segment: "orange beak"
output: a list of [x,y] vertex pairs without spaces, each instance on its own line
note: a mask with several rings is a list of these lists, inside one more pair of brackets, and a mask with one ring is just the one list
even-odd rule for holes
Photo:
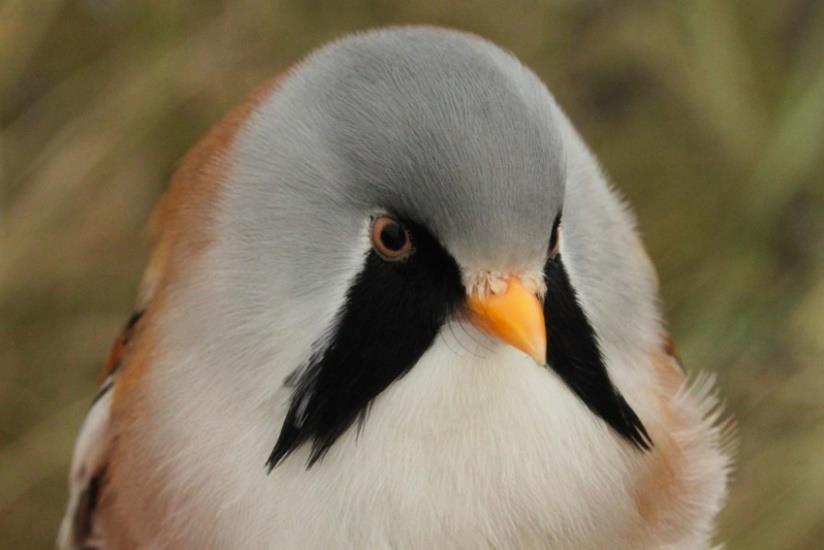
[[518,278],[510,278],[506,281],[507,287],[503,292],[486,294],[485,296],[469,295],[467,301],[471,321],[478,327],[490,335],[522,351],[531,357],[541,366],[545,365],[547,341],[546,328],[542,304],[536,295],[528,292]]

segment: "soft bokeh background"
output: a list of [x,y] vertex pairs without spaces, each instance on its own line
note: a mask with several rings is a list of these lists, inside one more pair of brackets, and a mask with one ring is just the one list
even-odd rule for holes
[[350,31],[394,23],[427,22],[474,31],[515,52],[547,82],[602,161],[606,170],[635,206],[650,252],[661,273],[664,307],[687,368],[716,371],[729,409],[738,418],[741,439],[737,473],[729,505],[720,520],[719,535],[734,549],[819,549],[824,539],[824,183],[824,3],[809,0],[567,1],[394,2],[390,1],[252,1],[0,0],[0,547],[45,548],[51,544],[65,499],[65,480],[73,439],[95,388],[95,375],[120,325],[128,316],[148,247],[143,227],[180,156],[226,109],[268,76],[279,72],[321,43]]

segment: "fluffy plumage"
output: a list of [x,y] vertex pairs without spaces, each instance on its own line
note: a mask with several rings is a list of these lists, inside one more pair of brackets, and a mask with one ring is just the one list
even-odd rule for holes
[[[611,191],[592,156],[542,83],[512,56],[472,35],[427,28],[403,28],[354,35],[322,48],[285,76],[264,86],[230,114],[186,157],[155,217],[156,246],[138,304],[145,312],[117,353],[119,367],[80,431],[71,477],[71,498],[60,536],[60,547],[146,548],[707,548],[725,495],[729,458],[707,381],[691,392],[669,348],[656,305],[656,279],[627,208]],[[547,328],[547,368],[477,328],[462,304],[465,294],[503,292],[513,276],[543,301]],[[370,250],[370,219],[385,212],[407,222],[418,249],[404,264],[386,264]],[[554,223],[562,212],[559,256],[546,258]]]

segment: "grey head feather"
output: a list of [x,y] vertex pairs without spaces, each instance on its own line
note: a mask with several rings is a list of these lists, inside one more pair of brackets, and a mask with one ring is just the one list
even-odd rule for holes
[[552,119],[551,100],[542,83],[512,57],[476,37],[433,29],[407,29],[359,36],[335,45],[328,56],[335,69],[320,92],[332,123],[327,129],[328,144],[345,162],[347,194],[367,206],[384,203],[429,226],[463,265],[471,264],[488,269],[515,270],[529,266],[545,250],[548,233],[563,197],[563,168],[560,136]]
[[538,267],[535,258],[542,258],[554,217],[561,206],[564,190],[562,139],[553,118],[553,101],[542,83],[515,58],[476,36],[438,29],[414,27],[358,34],[335,42],[309,57],[259,115],[276,123],[267,139],[256,141],[270,147],[256,160],[271,164],[266,173],[287,173],[278,183],[285,203],[298,207],[308,200],[316,202],[307,211],[327,203],[326,213],[336,208],[359,216],[378,207],[396,211],[429,227],[463,266],[512,271]]

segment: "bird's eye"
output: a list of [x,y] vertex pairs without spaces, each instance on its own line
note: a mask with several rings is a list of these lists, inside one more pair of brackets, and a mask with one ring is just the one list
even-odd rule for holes
[[395,261],[406,259],[413,251],[413,246],[409,232],[400,222],[389,216],[384,215],[376,217],[372,225],[371,237],[373,248],[385,259],[389,261]]
[[558,255],[560,244],[560,224],[561,218],[560,213],[554,221],[549,243],[548,250],[548,257],[551,259]]

